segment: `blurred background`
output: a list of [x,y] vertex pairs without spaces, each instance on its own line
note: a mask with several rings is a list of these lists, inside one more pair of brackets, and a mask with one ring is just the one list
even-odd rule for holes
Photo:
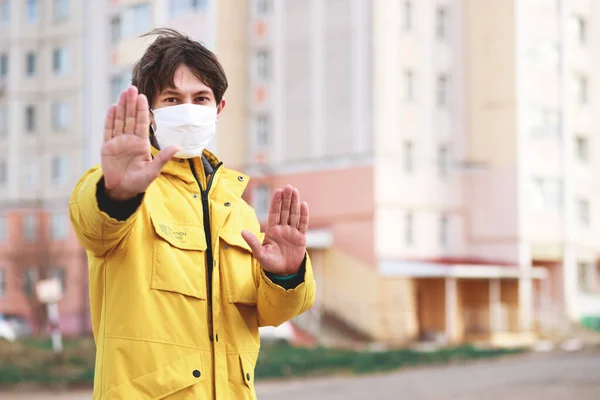
[[[209,147],[229,166],[253,176],[245,197],[264,223],[272,190],[289,183],[297,187],[312,209],[308,245],[319,289],[314,308],[291,323],[261,331],[265,342],[276,342],[258,363],[257,376],[270,377],[322,374],[350,363],[359,372],[513,352],[547,349],[543,365],[573,362],[573,375],[579,379],[600,366],[597,349],[600,311],[600,129],[593,115],[599,115],[600,3],[594,0],[0,0],[0,339],[0,388],[31,383],[89,386],[93,372],[93,344],[88,303],[87,260],[70,227],[67,205],[73,186],[86,169],[99,162],[106,109],[131,82],[131,69],[153,39],[138,37],[156,27],[172,26],[216,51],[231,81],[216,140]],[[48,335],[61,331],[65,353],[78,356],[78,368],[56,369]],[[35,287],[50,278],[59,283],[61,294],[57,309],[48,308]],[[568,388],[566,398],[599,398],[600,385],[580,384]],[[547,371],[532,393],[510,392],[519,398],[537,398],[554,372]],[[446,391],[426,397],[420,392],[406,398],[455,398]],[[286,362],[292,355],[307,358],[303,365]],[[533,368],[508,366],[521,377]],[[398,398],[392,389],[374,398]],[[426,382],[417,390],[434,390]]]

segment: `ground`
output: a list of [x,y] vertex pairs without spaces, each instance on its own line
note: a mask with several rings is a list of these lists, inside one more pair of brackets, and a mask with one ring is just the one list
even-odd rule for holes
[[[388,374],[353,377],[319,378],[315,379],[279,382],[262,382],[257,384],[257,392],[259,400],[307,400],[335,400],[339,399],[350,400],[406,399],[413,400],[498,400],[502,399],[539,400],[600,400],[600,350],[575,352],[559,352],[507,357],[499,360],[485,361],[460,365],[403,370]],[[81,400],[90,398],[90,392],[81,392],[60,395],[6,394],[0,394],[2,400]]]

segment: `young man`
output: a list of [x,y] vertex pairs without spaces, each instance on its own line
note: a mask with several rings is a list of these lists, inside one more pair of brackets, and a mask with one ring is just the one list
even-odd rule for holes
[[90,169],[76,185],[70,203],[70,215],[77,237],[86,250],[89,262],[91,309],[94,335],[97,347],[94,399],[203,399],[232,400],[255,399],[254,370],[259,350],[259,326],[276,326],[311,308],[315,295],[315,282],[306,250],[308,205],[300,202],[298,191],[290,186],[274,191],[266,231],[262,235],[254,211],[241,197],[248,182],[246,175],[225,168],[205,147],[215,134],[215,124],[225,105],[226,76],[215,55],[200,44],[172,30],[162,29],[150,33],[158,36],[134,68],[132,85],[107,112],[100,167]]

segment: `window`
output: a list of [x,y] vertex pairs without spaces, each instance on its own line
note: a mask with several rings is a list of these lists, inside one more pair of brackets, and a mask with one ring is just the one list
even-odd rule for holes
[[410,246],[414,244],[413,220],[413,216],[410,212],[405,215],[405,233],[404,231],[406,245]]
[[52,126],[54,130],[63,130],[69,127],[70,123],[70,104],[65,101],[60,101],[52,104]]
[[579,161],[584,162],[589,161],[589,141],[587,137],[583,136],[577,136],[575,139],[575,147],[576,157]]
[[54,49],[53,56],[53,70],[56,75],[63,75],[69,72],[69,53],[67,48],[63,47],[58,48]]
[[444,145],[441,145],[438,150],[438,170],[440,177],[446,177],[448,176],[449,168],[449,150],[448,146]]
[[36,72],[37,60],[37,55],[33,52],[28,52],[26,56],[26,74],[29,78],[30,77],[34,76]]
[[8,131],[8,107],[6,106],[0,106],[0,136],[5,135]]
[[37,217],[34,215],[25,215],[22,220],[23,228],[23,236],[26,241],[35,241],[37,237],[37,228],[38,230]]
[[256,53],[255,60],[256,75],[258,79],[264,80],[269,79],[270,75],[270,67],[269,69],[270,59],[269,52],[265,50],[261,50]]
[[150,4],[138,4],[133,7],[134,23],[133,30],[134,28],[134,35],[142,34],[146,32],[150,29],[151,23]]
[[255,136],[256,144],[257,148],[263,148],[269,145],[269,118],[265,115],[261,115],[256,118]]
[[68,234],[68,219],[66,214],[62,213],[53,214],[51,218],[51,237],[55,240],[63,240],[67,238]]
[[407,32],[411,31],[413,27],[412,25],[413,21],[413,10],[412,1],[408,0],[406,0],[403,4],[403,29],[406,33]]
[[441,107],[443,106],[447,106],[448,102],[448,77],[442,74],[438,76],[437,81],[437,86],[436,99],[437,105]]
[[270,14],[272,9],[272,1],[270,0],[256,0],[256,5],[257,15],[261,16]]
[[32,160],[25,165],[25,185],[27,189],[34,189],[38,187],[39,170],[37,162]]
[[63,185],[67,183],[68,162],[67,157],[62,156],[52,158],[51,172],[52,174],[52,183],[55,185]]
[[174,18],[194,12],[196,12],[207,7],[207,0],[169,0],[168,5],[170,18]]
[[404,93],[405,101],[410,102],[414,101],[414,72],[410,69],[408,69],[404,71],[404,84],[405,86],[404,88],[405,94]]
[[35,291],[35,286],[39,278],[39,272],[37,268],[30,267],[24,271],[23,282],[23,290],[26,295],[30,296],[34,295]]
[[443,215],[440,217],[439,224],[439,238],[440,246],[445,247],[447,246],[448,242],[448,236],[449,220],[447,216]]
[[58,21],[62,20],[67,19],[67,18],[69,14],[69,0],[54,0],[53,15],[55,21]]
[[6,76],[7,78],[9,65],[8,64],[8,55],[7,53],[4,53],[0,54],[0,78],[4,79]]
[[572,33],[573,37],[579,45],[584,45],[587,40],[587,23],[585,19],[581,16],[573,15],[571,18],[571,25]]
[[35,23],[38,21],[39,17],[39,1],[37,0],[27,0],[27,18],[30,23]]
[[7,239],[7,232],[8,228],[7,224],[7,220],[6,216],[0,216],[0,243],[5,243]]
[[578,288],[580,292],[587,293],[591,291],[591,287],[590,276],[589,272],[591,265],[585,262],[577,262],[577,272]]
[[59,280],[60,284],[63,294],[66,292],[66,279],[65,268],[61,267],[54,267],[50,269],[49,274],[49,278],[51,279],[55,279]]
[[118,75],[113,77],[112,76],[110,85],[111,89],[111,99],[116,103],[118,99],[123,87],[123,81],[122,76]]
[[557,211],[562,209],[563,203],[563,187],[562,180],[550,178],[534,178],[532,181],[532,186],[531,203],[533,208],[537,211],[543,211],[552,210]]
[[586,228],[590,226],[590,202],[586,199],[577,199],[577,210],[578,218],[579,222],[582,227]]
[[404,144],[404,150],[403,148],[404,156],[404,169],[405,173],[409,173],[413,172],[414,168],[414,156],[413,151],[414,153],[413,143],[410,141],[406,141]]
[[34,106],[30,105],[28,106],[27,106],[25,110],[26,126],[26,132],[31,133],[35,132],[36,128],[36,110]]
[[0,0],[0,25],[8,24],[9,20],[10,16],[9,17],[10,12],[9,7],[9,1],[11,0]]
[[561,116],[557,109],[540,108],[532,111],[530,115],[531,119],[531,126],[530,131],[533,137],[546,137],[550,136],[559,137],[561,136]]
[[111,19],[110,26],[111,44],[115,44],[119,42],[121,39],[121,20],[120,16],[116,16]]
[[151,9],[148,3],[127,7],[122,14],[122,19],[120,25],[120,38],[126,38],[133,37],[145,33],[151,29]]
[[587,104],[589,99],[588,98],[588,77],[580,75],[575,78],[576,92],[576,96],[577,96],[576,100],[578,104],[583,105]]
[[0,297],[4,297],[4,296],[6,292],[6,271],[4,268],[0,268]]
[[253,193],[253,207],[257,216],[258,220],[264,220],[268,218],[270,201],[269,188],[265,185],[259,185],[254,188]]
[[436,35],[438,39],[445,39],[448,35],[448,13],[447,9],[443,7],[439,7],[436,12]]
[[6,161],[1,161],[0,164],[0,187],[5,187],[7,182],[7,166]]

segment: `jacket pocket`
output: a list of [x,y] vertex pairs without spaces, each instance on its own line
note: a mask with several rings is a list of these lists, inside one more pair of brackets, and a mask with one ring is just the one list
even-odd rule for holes
[[157,220],[156,218],[151,217],[156,235],[153,246],[153,259],[151,289],[172,292],[199,299],[206,300],[205,266],[205,251],[207,247],[204,229],[200,227]]
[[197,384],[206,380],[207,372],[204,368],[203,358],[203,354],[200,352],[191,355],[162,367],[152,372],[128,381],[110,389],[102,396],[102,400],[110,400],[151,399],[156,400],[166,398],[173,394]]
[[254,267],[253,256],[250,248],[243,238],[240,233],[225,232],[221,234],[220,247],[220,261],[221,269],[225,282],[225,287],[229,303],[235,303],[253,305],[257,303],[258,282]]

